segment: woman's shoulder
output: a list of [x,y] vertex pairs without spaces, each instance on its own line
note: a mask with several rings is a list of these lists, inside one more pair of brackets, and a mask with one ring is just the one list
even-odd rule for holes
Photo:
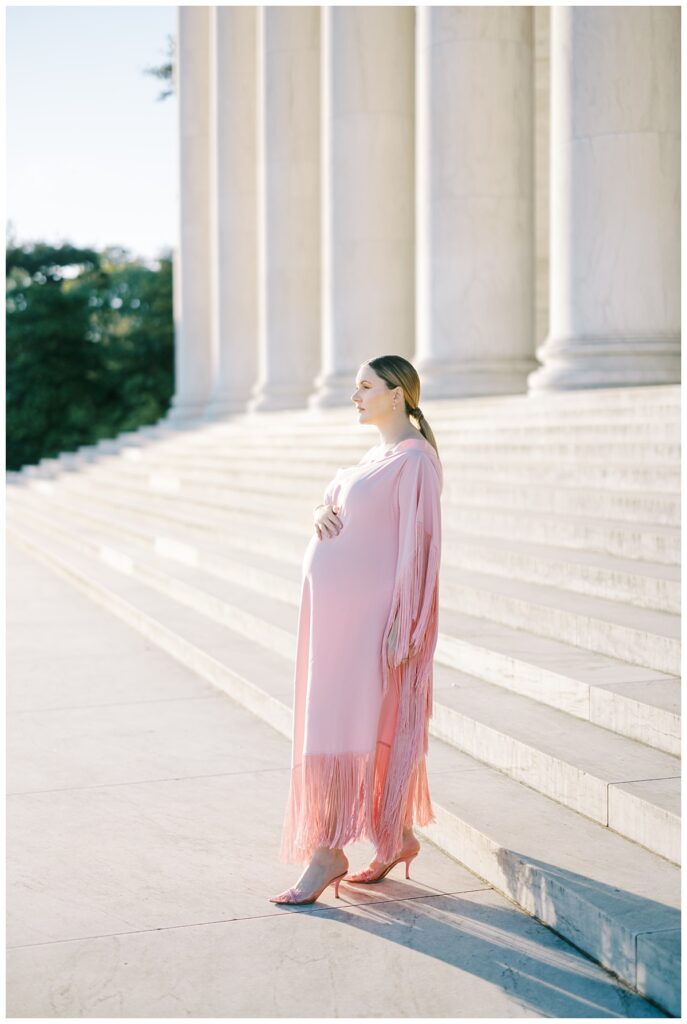
[[397,457],[401,471],[407,466],[406,472],[422,475],[426,479],[435,477],[441,490],[443,486],[443,467],[434,446],[424,438],[406,440],[399,444],[393,454]]
[[393,450],[393,454],[397,452],[403,455],[404,461],[409,461],[417,463],[422,463],[429,459],[434,464],[439,463],[438,455],[433,445],[423,437],[405,439],[397,444]]
[[400,450],[410,452],[417,452],[421,454],[430,452],[435,455],[434,447],[423,437],[409,438],[399,441],[396,447]]

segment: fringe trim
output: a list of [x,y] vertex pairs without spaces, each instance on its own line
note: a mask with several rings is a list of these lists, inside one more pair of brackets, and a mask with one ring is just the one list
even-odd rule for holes
[[367,812],[366,805],[373,790],[373,776],[376,751],[364,753],[306,754],[302,763],[292,767],[289,793],[283,826],[279,859],[285,863],[309,860],[317,846],[342,847],[366,835]]
[[395,732],[386,769],[382,775],[376,777],[372,816],[368,821],[368,827],[375,844],[378,858],[385,861],[392,860],[402,845],[403,826],[415,822],[424,825],[436,820],[430,797],[426,767],[426,758],[429,742],[429,722],[432,712],[433,675],[431,633],[429,628],[430,642],[424,643],[421,655],[391,671],[391,683],[398,687],[399,701]]
[[376,751],[368,754],[346,753],[331,755],[306,755],[303,763],[292,768],[289,795],[283,824],[279,859],[286,863],[309,861],[318,846],[343,847],[359,839],[368,839],[375,844],[377,856],[384,860],[391,860],[401,847],[403,826],[409,827],[415,822],[423,826],[436,820],[430,797],[424,752],[415,766],[404,764],[404,750],[397,746],[397,736],[388,759]]
[[391,631],[386,630],[383,652],[383,685],[385,694],[389,685],[395,687],[399,700],[394,740],[381,789],[376,789],[373,819],[369,823],[380,860],[391,861],[401,847],[403,826],[414,822],[424,825],[436,820],[430,797],[426,768],[426,756],[429,744],[429,724],[433,703],[433,659],[438,636],[439,574],[440,550],[434,536],[421,521],[416,524],[414,556],[397,581],[389,620],[397,631],[391,645],[391,667],[387,661],[387,638]]
[[[417,521],[415,531],[415,541],[412,559],[396,580],[389,618],[384,634],[382,656],[383,694],[387,692],[391,676],[403,663],[416,658],[420,659],[417,675],[420,679],[424,678],[431,663],[436,645],[438,621],[439,575],[440,550],[433,532],[426,530],[423,521]],[[388,664],[387,653],[391,646],[391,668]]]

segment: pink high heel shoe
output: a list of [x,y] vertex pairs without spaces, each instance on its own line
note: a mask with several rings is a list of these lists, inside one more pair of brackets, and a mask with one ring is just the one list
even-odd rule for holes
[[303,899],[292,898],[288,898],[290,894],[295,894],[297,887],[292,887],[277,895],[269,898],[272,903],[284,903],[298,905],[314,903],[319,897],[327,886],[334,884],[336,898],[339,898],[339,886],[345,875],[347,870],[327,880],[318,891],[310,895]]
[[378,874],[371,877],[365,877],[372,870],[368,868],[356,875],[351,876],[347,875],[345,881],[357,882],[367,884],[379,881],[383,879],[395,865],[403,861],[405,862],[405,878],[410,879],[409,868],[410,862],[419,854],[419,849],[406,854],[403,854],[384,867]]

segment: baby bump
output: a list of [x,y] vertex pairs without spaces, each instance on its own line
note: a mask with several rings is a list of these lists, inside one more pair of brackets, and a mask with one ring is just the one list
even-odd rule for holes
[[393,593],[396,553],[388,540],[371,537],[369,530],[363,535],[351,529],[348,522],[337,536],[320,539],[315,535],[311,540],[303,558],[303,573],[309,576],[314,602],[324,602],[340,608],[347,606],[347,611],[354,607],[358,616],[368,614],[386,621]]

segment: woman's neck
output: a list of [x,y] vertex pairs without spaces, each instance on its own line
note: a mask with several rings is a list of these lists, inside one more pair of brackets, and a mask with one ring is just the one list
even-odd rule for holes
[[380,443],[380,446],[385,447],[391,447],[407,439],[422,439],[423,437],[420,431],[416,430],[415,428],[411,428],[411,432],[407,432],[401,436],[391,440],[387,440],[383,439]]

